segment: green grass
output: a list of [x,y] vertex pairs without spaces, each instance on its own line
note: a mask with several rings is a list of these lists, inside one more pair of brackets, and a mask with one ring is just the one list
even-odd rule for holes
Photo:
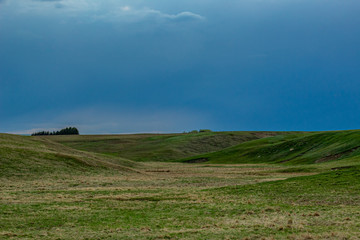
[[63,174],[65,173],[70,174],[76,172],[83,172],[106,171],[112,169],[116,169],[120,171],[133,171],[133,167],[140,165],[126,159],[103,156],[93,153],[84,152],[72,149],[59,144],[42,139],[30,137],[12,135],[4,134],[0,134],[0,177],[22,177],[26,176],[31,177],[37,177],[50,174]]
[[190,161],[194,159],[206,159],[210,163],[281,163],[293,165],[296,164],[310,164],[318,162],[324,162],[342,159],[352,159],[357,158],[360,154],[360,130],[352,130],[350,131],[316,132],[310,133],[301,133],[281,135],[250,141],[212,153],[200,155],[184,159],[181,161]]
[[200,133],[174,134],[143,134],[121,135],[91,135],[69,136],[53,136],[43,137],[63,144],[72,148],[115,156],[118,156],[136,161],[172,161],[183,158],[216,151],[247,141],[280,134],[288,134],[284,132],[204,132]]
[[[322,164],[316,164],[310,176],[306,173],[279,171],[290,167],[279,165],[238,165],[218,168],[215,164],[205,168],[200,165],[165,163],[148,163],[141,174],[119,175],[108,172],[94,173],[90,175],[77,173],[63,178],[52,178],[10,181],[1,181],[0,213],[0,238],[7,239],[246,239],[272,238],[279,239],[354,239],[359,236],[360,204],[360,169],[356,167],[325,171]],[[327,170],[331,167],[328,163]]]
[[[269,161],[260,161],[256,158],[253,163],[245,163],[229,164],[225,161],[217,164],[210,162],[199,164],[188,164],[176,162],[153,162],[137,163],[118,157],[77,150],[52,141],[52,138],[37,138],[0,134],[0,239],[360,239],[360,169],[357,150],[348,152],[355,147],[358,139],[358,131],[345,131],[298,134],[265,138],[241,144],[233,148],[237,149],[244,144],[248,147],[248,152],[242,153],[249,158],[261,152],[269,155]],[[297,147],[298,158],[307,157],[301,161],[286,154],[286,149]],[[344,153],[339,159],[332,158],[328,161],[316,161],[324,157]]]

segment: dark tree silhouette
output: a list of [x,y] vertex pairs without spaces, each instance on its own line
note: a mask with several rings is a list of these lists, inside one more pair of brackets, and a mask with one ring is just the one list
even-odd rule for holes
[[67,127],[63,129],[62,129],[59,131],[52,131],[54,132],[47,131],[43,131],[32,133],[31,136],[35,136],[48,135],[79,135],[79,132],[77,128],[73,127]]

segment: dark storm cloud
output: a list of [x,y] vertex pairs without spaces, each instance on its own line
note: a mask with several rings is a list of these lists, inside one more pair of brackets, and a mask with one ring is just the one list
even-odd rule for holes
[[[106,1],[84,0],[0,0],[0,84],[0,132],[44,127],[49,128],[75,123],[82,127],[86,133],[144,131],[177,131],[201,128],[221,130],[319,130],[359,128],[360,90],[359,86],[360,38],[360,1],[352,0],[346,1],[328,0],[326,5],[314,0],[292,1],[283,0],[269,1],[243,0],[239,1],[191,0],[176,1],[152,0],[110,0]],[[82,110],[94,107],[93,111]]]

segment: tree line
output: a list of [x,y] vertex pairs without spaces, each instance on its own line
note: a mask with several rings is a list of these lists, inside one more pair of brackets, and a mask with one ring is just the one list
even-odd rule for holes
[[58,131],[42,131],[36,132],[31,134],[31,136],[51,135],[79,135],[79,132],[77,128],[75,127],[67,127]]

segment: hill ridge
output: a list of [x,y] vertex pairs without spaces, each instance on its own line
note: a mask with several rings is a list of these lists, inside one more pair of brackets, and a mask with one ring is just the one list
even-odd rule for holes
[[142,165],[123,158],[119,158],[88,152],[77,150],[52,141],[48,139],[35,138],[27,136],[23,136],[7,134],[0,134],[0,177],[25,176],[40,176],[66,172],[70,174],[74,172],[93,171],[100,171],[105,169],[114,170],[121,172],[139,172],[135,169]]
[[206,159],[210,163],[272,163],[295,164],[305,164],[318,163],[348,158],[360,157],[360,130],[347,130],[345,131],[335,131],[299,133],[275,136],[266,138],[253,140],[236,145],[213,153],[203,154],[188,158],[181,159],[182,162],[190,162],[196,159]]

